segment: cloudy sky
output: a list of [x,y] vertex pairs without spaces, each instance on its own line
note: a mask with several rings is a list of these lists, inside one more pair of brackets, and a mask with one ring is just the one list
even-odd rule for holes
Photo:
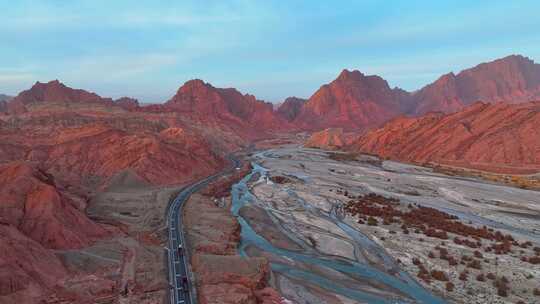
[[377,74],[388,80],[390,85],[415,90],[450,71],[456,72],[476,64],[512,54],[521,54],[540,62],[540,17],[540,1],[298,1],[203,1],[123,1],[119,0],[65,1],[16,1],[0,0],[0,92],[13,95],[39,81],[58,79],[70,86],[90,90],[107,97],[132,96],[146,102],[161,102],[169,98],[181,84],[190,79],[199,78],[219,87],[234,87],[268,101],[278,102],[288,96],[309,97],[321,84],[332,81],[343,68],[358,69],[367,74]]

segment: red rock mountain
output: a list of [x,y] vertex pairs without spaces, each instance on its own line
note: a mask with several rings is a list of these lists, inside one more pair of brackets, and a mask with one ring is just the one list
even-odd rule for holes
[[454,112],[479,100],[490,103],[499,102],[516,103],[530,101],[540,97],[540,65],[525,57],[518,55],[513,55],[487,63],[483,63],[475,67],[464,70],[457,74],[450,73],[443,76],[433,83],[423,88],[412,96],[415,106],[411,114],[421,114],[433,111],[441,111],[447,113]]
[[318,148],[328,150],[335,150],[340,149],[352,143],[355,138],[359,136],[353,133],[344,133],[342,129],[338,128],[330,128],[312,134],[310,138],[306,142],[304,146],[312,148]]
[[4,100],[0,100],[0,114],[5,113],[3,114],[7,113],[8,109],[8,102]]
[[277,114],[289,122],[294,120],[298,115],[301,111],[302,108],[307,100],[301,98],[293,97],[288,97],[277,109]]
[[112,99],[108,98],[103,98],[94,93],[79,89],[73,89],[56,80],[46,83],[36,82],[30,89],[22,92],[11,101],[13,103],[19,103],[25,105],[30,103],[41,102],[78,103],[97,103],[109,105],[112,105]]
[[8,101],[13,97],[4,94],[0,94],[0,101]]
[[101,238],[107,234],[105,230],[98,225],[88,219],[84,213],[77,209],[75,204],[70,197],[63,195],[58,188],[52,176],[31,166],[25,162],[14,162],[0,165],[0,196],[2,200],[0,207],[0,223],[14,226],[26,235],[42,245],[46,248],[59,249],[78,248],[89,245],[94,239]]
[[62,189],[56,183],[52,176],[26,162],[18,161],[0,165],[0,303],[36,303],[39,296],[58,286],[59,282],[67,278],[68,272],[58,256],[51,249],[72,249],[90,245],[95,240],[110,234],[104,228],[90,220],[80,208],[84,208],[84,199],[75,195],[66,195]]
[[95,284],[108,284],[101,273],[74,272],[69,261],[63,264],[66,252],[85,250],[96,241],[120,232],[114,228],[97,224],[85,215],[86,203],[103,190],[128,181],[152,186],[178,185],[213,174],[224,165],[223,155],[229,146],[220,146],[209,143],[233,142],[238,147],[243,139],[206,125],[192,126],[191,121],[175,112],[148,113],[141,110],[124,112],[119,106],[135,106],[133,100],[123,99],[114,104],[106,99],[96,99],[95,94],[68,88],[58,82],[37,85],[21,94],[7,106],[21,107],[22,111],[12,111],[0,116],[0,303],[35,303],[52,295],[62,295],[66,286],[72,291],[72,284],[91,291]]
[[139,108],[139,104],[138,100],[133,98],[127,97],[122,97],[120,98],[115,100],[114,103],[114,104],[119,106],[125,109],[130,111],[135,110]]
[[291,126],[273,111],[272,104],[257,100],[253,95],[243,94],[232,88],[216,88],[211,85],[200,80],[196,79],[187,82],[177,91],[176,95],[165,104],[165,108],[186,115],[197,116],[204,120],[215,121],[243,128],[249,127],[253,130],[265,131],[270,130],[286,130]]
[[[525,57],[518,55],[513,55],[464,70],[457,74],[451,73],[442,76],[434,82],[415,92],[410,93],[398,88],[391,89],[385,80],[377,76],[367,76],[357,71],[344,70],[337,79],[329,84],[323,86],[302,106],[296,105],[295,110],[301,107],[299,114],[295,117],[294,122],[303,129],[314,131],[329,128],[343,128],[347,130],[364,130],[378,126],[387,121],[402,114],[415,115],[421,115],[428,112],[441,112],[448,113],[455,112],[479,100],[488,103],[502,102],[509,103],[518,103],[531,101],[540,98],[540,65]],[[287,107],[283,104],[283,112],[287,113]]]
[[351,145],[352,150],[376,154],[380,156],[404,161],[421,163],[430,162],[484,169],[492,171],[502,171],[520,168],[526,171],[536,171],[540,169],[540,131],[538,127],[540,123],[540,102],[536,102],[517,104],[489,104],[478,102],[453,114],[431,113],[418,118],[396,118],[381,128],[369,132]]
[[344,70],[332,83],[323,86],[309,98],[294,121],[300,127],[307,130],[318,130],[330,127],[342,128],[346,130],[359,130],[379,125],[401,113],[404,106],[401,104],[404,92],[398,89],[391,89],[385,80],[377,76],[367,76],[358,71],[352,71]]
[[49,114],[45,117],[22,118],[18,126],[5,127],[0,133],[0,147],[1,161],[27,160],[40,163],[46,170],[62,179],[75,183],[103,182],[116,174],[129,169],[148,183],[159,185],[168,184],[177,184],[188,181],[193,178],[209,175],[223,164],[221,157],[215,153],[205,140],[194,132],[175,127],[171,128],[144,120],[136,120],[122,117],[102,118],[98,119],[83,115]]

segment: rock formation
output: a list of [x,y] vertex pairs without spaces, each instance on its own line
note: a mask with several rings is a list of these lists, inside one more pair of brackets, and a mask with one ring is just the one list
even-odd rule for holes
[[[342,128],[346,130],[364,130],[378,126],[391,119],[404,114],[416,116],[431,112],[439,112],[450,113],[455,112],[477,101],[482,101],[488,103],[502,102],[507,103],[519,103],[532,101],[540,97],[540,65],[525,57],[518,55],[514,55],[483,64],[464,70],[457,74],[451,73],[442,76],[434,82],[417,91],[410,93],[398,88],[391,89],[385,80],[377,76],[367,76],[358,71],[352,71],[344,70],[337,79],[330,83],[321,87],[302,107],[299,114],[295,118],[293,122],[305,130],[315,131],[327,128]],[[287,107],[283,104],[284,112]]]
[[115,100],[114,103],[119,106],[127,110],[135,110],[139,108],[139,104],[138,100],[133,98],[127,97],[122,97],[120,98]]
[[530,101],[540,96],[540,65],[525,57],[518,55],[512,55],[490,62],[481,64],[469,69],[464,70],[457,74],[450,73],[443,76],[433,83],[413,94],[415,107],[411,114],[421,114],[432,111],[441,111],[447,113],[454,112],[479,100],[490,103],[499,102],[516,103]]
[[197,118],[204,123],[221,123],[236,128],[238,132],[253,136],[260,134],[266,134],[267,131],[276,130],[286,130],[292,128],[289,124],[275,113],[271,104],[258,100],[252,95],[246,94],[245,96],[235,89],[231,88],[216,88],[209,84],[197,79],[185,83],[170,100],[165,103],[165,109],[177,112],[186,115]]
[[346,130],[358,130],[379,125],[401,113],[400,100],[403,94],[402,90],[390,88],[385,80],[377,76],[367,76],[356,70],[354,71],[343,70],[336,80],[322,87],[309,98],[294,121],[302,128],[308,130],[318,130],[331,127],[342,128]]
[[329,128],[322,131],[317,132],[312,134],[310,138],[306,141],[305,146],[312,148],[318,148],[328,150],[334,150],[342,148],[351,143],[356,136],[355,134],[351,133],[347,134],[343,132],[343,129],[339,128]]
[[103,98],[94,93],[79,89],[73,89],[65,85],[57,80],[56,80],[45,83],[37,82],[28,90],[23,91],[13,99],[10,103],[22,105],[24,106],[31,103],[51,102],[62,103],[93,103],[105,105],[112,105],[113,103],[112,99],[108,98]]
[[282,103],[281,103],[277,109],[277,114],[284,118],[286,120],[290,122],[294,120],[298,115],[300,112],[306,101],[305,99],[294,97],[289,97]]
[[369,132],[351,145],[352,150],[376,154],[380,156],[404,161],[421,163],[430,162],[496,171],[502,171],[520,168],[534,171],[540,169],[540,132],[537,127],[540,123],[540,102],[517,104],[509,104],[505,103],[491,104],[478,102],[453,114],[431,113],[418,118],[396,118],[379,129]]

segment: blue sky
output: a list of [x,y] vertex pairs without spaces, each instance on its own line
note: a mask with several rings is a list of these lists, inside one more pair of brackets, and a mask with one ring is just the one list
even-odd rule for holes
[[368,74],[377,74],[388,80],[391,85],[414,91],[450,70],[455,72],[479,63],[512,54],[521,54],[540,62],[540,1],[285,1],[123,1],[119,0],[65,1],[14,1],[0,0],[0,93],[14,94],[29,87],[36,81],[58,79],[70,86],[90,90],[104,96],[117,97],[125,95],[136,97],[145,102],[161,102],[172,96],[179,86],[189,79],[200,78],[219,87],[234,87],[268,101],[277,102],[288,96],[308,97],[321,85],[334,79],[343,68],[356,69]]

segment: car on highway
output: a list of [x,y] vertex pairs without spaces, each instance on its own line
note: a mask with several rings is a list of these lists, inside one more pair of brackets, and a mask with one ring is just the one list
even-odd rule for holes
[[183,276],[182,279],[182,290],[186,293],[190,292],[189,291],[188,286],[189,288],[188,284],[188,280],[187,276]]

